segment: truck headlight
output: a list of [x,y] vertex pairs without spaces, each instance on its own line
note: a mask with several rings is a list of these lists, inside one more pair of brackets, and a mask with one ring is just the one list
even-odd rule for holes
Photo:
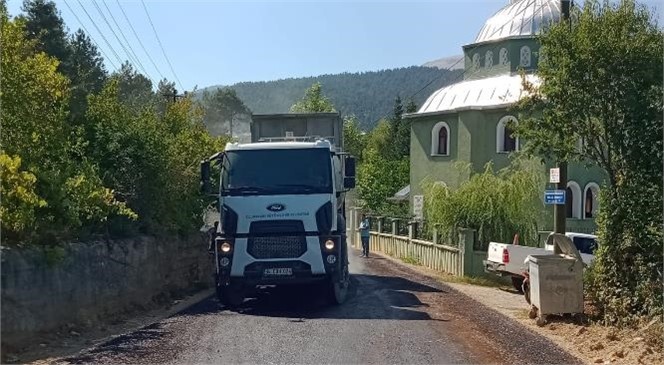
[[232,247],[230,243],[226,242],[223,242],[220,247],[220,249],[223,253],[227,253],[231,251]]
[[329,250],[332,250],[334,248],[335,244],[333,240],[327,239],[325,243],[325,248]]

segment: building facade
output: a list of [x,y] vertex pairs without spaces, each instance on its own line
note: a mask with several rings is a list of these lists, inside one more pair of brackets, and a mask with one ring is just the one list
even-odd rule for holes
[[[508,125],[509,120],[518,123],[517,116],[509,110],[524,94],[520,70],[524,70],[529,81],[537,86],[538,79],[534,72],[541,56],[536,36],[546,25],[561,20],[561,4],[559,0],[512,0],[487,21],[473,42],[463,47],[465,61],[463,80],[435,91],[416,113],[406,115],[411,121],[410,199],[412,213],[417,216],[417,206],[423,194],[423,182],[428,179],[444,183],[453,188],[469,178],[470,174],[481,172],[487,162],[492,161],[495,171],[508,166],[510,154],[520,149],[522,141],[513,137]],[[568,169],[568,184],[566,200],[568,218],[567,231],[593,232],[595,228],[595,217],[599,208],[598,201],[599,188],[605,179],[603,170],[578,163],[570,163]],[[542,218],[542,230],[551,229],[553,220],[553,206],[548,206]],[[457,161],[471,163],[471,171],[461,174],[454,166]],[[546,187],[542,185],[542,194]]]

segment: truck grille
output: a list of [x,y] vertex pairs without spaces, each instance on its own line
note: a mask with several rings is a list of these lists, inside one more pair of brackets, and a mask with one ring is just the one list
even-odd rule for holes
[[304,236],[281,236],[279,237],[258,237],[250,238],[248,244],[248,250],[249,254],[258,259],[285,258],[295,258],[299,257],[306,252],[306,240]]
[[248,253],[255,258],[260,259],[285,258],[295,258],[299,257],[305,253],[307,248],[306,239],[304,232],[303,221],[287,220],[277,220],[275,221],[266,221],[252,222],[250,226],[250,237],[248,241]]

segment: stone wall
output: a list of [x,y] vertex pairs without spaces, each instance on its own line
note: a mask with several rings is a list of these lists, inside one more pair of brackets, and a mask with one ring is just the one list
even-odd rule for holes
[[151,237],[140,237],[132,239],[67,244],[62,249],[24,248],[3,248],[1,274],[2,324],[2,346],[21,346],[33,335],[42,331],[54,330],[66,324],[89,325],[109,321],[114,315],[139,308],[149,307],[172,296],[199,290],[212,285],[213,261],[207,253],[205,244],[201,236],[193,236],[189,239],[158,239]]

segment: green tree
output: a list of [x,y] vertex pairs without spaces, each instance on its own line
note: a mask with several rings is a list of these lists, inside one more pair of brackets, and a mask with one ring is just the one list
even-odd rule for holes
[[149,78],[141,74],[127,61],[121,67],[118,71],[114,73],[111,77],[118,80],[118,95],[122,103],[130,108],[131,112],[138,113],[148,108],[150,109],[154,108],[158,98],[166,97],[162,95],[155,95],[152,89],[153,85]]
[[[234,90],[230,88],[220,88],[213,93],[205,92],[202,101],[205,113],[204,122],[213,135],[229,134],[227,135],[236,134],[238,126],[234,124],[236,118],[241,115],[250,115],[251,112],[240,98],[239,98]],[[235,132],[233,131],[235,126]]]
[[344,118],[343,125],[344,149],[349,153],[356,158],[358,162],[362,162],[363,153],[366,147],[366,135],[359,127],[359,122],[355,116],[351,116]]
[[29,40],[37,40],[36,49],[44,52],[48,55],[54,57],[60,61],[59,70],[69,76],[70,68],[69,61],[71,53],[63,20],[53,1],[49,0],[24,0],[22,9],[25,13],[25,31]]
[[662,315],[662,273],[662,243],[664,236],[662,225],[662,175],[663,153],[662,128],[663,60],[662,31],[658,27],[651,13],[631,0],[625,0],[616,5],[587,0],[581,10],[577,10],[571,24],[555,24],[541,36],[541,53],[538,74],[542,81],[538,88],[524,81],[530,95],[518,105],[523,114],[517,132],[528,141],[527,150],[532,153],[559,160],[579,160],[598,165],[607,171],[609,182],[602,191],[598,222],[600,246],[594,266],[594,281],[591,285],[593,294],[605,311],[607,322],[626,323],[640,315]]
[[[68,80],[57,71],[59,61],[37,50],[37,41],[28,39],[24,30],[25,20],[21,18],[9,21],[7,13],[1,13],[0,18],[2,46],[0,50],[0,83],[3,87],[0,91],[2,135],[3,170],[8,174],[2,178],[14,185],[2,185],[6,192],[2,197],[13,197],[19,200],[12,203],[22,212],[18,215],[9,215],[7,222],[3,219],[2,226],[16,241],[33,239],[37,232],[46,242],[53,238],[73,236],[84,225],[102,221],[110,215],[117,214],[131,216],[131,212],[115,199],[112,192],[102,185],[95,167],[85,158],[72,159],[76,148],[76,135],[66,122],[68,101]],[[22,223],[12,219],[26,219]]]
[[335,112],[336,110],[331,102],[323,93],[321,84],[316,81],[310,88],[306,90],[303,98],[290,107],[290,111],[297,113],[305,113],[328,112]]
[[99,92],[103,86],[107,78],[107,74],[99,51],[88,36],[83,31],[79,29],[70,39],[69,43],[71,52],[69,63],[71,68],[70,72],[71,90],[70,111],[72,119],[80,124],[87,108],[87,98],[88,94]]

